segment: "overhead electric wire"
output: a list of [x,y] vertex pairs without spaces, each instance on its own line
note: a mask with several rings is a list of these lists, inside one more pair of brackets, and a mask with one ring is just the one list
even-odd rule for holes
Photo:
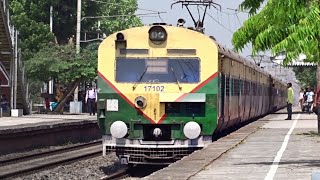
[[242,24],[240,20],[238,15],[239,13],[240,12],[244,12],[242,11],[238,11],[240,10],[235,9],[227,8],[228,9],[236,12],[232,13],[228,13],[224,11],[220,10],[214,6],[212,6],[216,9],[217,13],[217,17],[219,18],[218,21],[220,21],[219,13],[222,13],[220,14],[221,16],[221,20],[222,18],[222,14],[224,14],[228,16],[229,25],[229,29],[231,27],[230,22],[230,16],[233,16],[233,18],[237,19],[237,20],[239,24],[240,27]]
[[235,14],[236,17],[238,21],[240,26],[241,26],[241,22],[238,16],[238,14]]
[[[213,20],[217,23],[222,27],[233,34],[233,31],[226,27],[221,23],[215,19],[212,15],[207,12],[205,13]],[[200,8],[205,12],[201,6]]]
[[249,14],[249,12],[242,11],[238,9],[226,8],[229,10],[235,11],[234,15],[235,15],[238,21],[240,26],[241,26],[241,22],[238,15],[240,12]]
[[249,12],[244,11],[237,9],[229,8],[225,8],[229,10],[235,11],[236,14],[241,13],[239,12],[249,14]]
[[[158,15],[153,17],[157,17],[163,22],[165,22],[162,18],[160,14],[165,13],[167,12],[162,12],[154,10],[141,8],[137,8],[137,10],[146,11],[153,12],[149,14],[138,15],[140,14],[135,14],[136,16],[147,17],[151,17],[153,16],[149,16],[147,15],[151,15],[156,13]],[[126,7],[128,6],[120,4],[116,3],[111,2],[113,3],[111,3],[103,1],[97,0],[91,0],[89,1],[95,2],[107,4],[118,6]],[[132,16],[134,16],[133,14]]]
[[108,18],[123,17],[138,16],[148,16],[154,14],[158,14],[158,15],[163,13],[167,13],[165,12],[159,12],[155,13],[149,13],[133,14],[129,15],[129,14],[118,15],[102,16],[91,16],[83,17],[82,20],[85,19],[93,19]]
[[164,23],[165,22],[162,18],[159,12],[158,11],[158,16],[160,20]]
[[[111,3],[103,1],[95,0],[91,0],[89,1],[95,2],[107,4],[118,6],[121,6],[126,7],[128,6],[116,3]],[[147,11],[152,12],[160,12],[158,11],[147,9],[141,8],[137,8],[137,10]]]
[[221,10],[214,6],[213,6],[217,11],[227,15],[233,15],[237,13],[228,13]]

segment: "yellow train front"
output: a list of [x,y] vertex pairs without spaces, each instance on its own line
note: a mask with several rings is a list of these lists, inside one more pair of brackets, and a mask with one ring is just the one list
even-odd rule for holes
[[132,28],[115,33],[104,40],[99,47],[98,72],[98,123],[103,135],[103,154],[115,151],[123,164],[169,164],[212,142],[213,135],[231,127],[243,123],[247,120],[267,114],[270,110],[284,106],[285,87],[283,83],[277,81],[251,64],[247,63],[237,55],[221,46],[211,38],[199,32],[186,28],[169,26],[162,24],[153,24],[155,25]]
[[218,91],[217,66],[217,60],[218,52],[217,47],[210,38],[198,32],[184,28],[159,25],[131,28],[114,34],[106,38],[99,47],[98,77],[98,121],[103,134],[103,153],[115,151],[123,163],[165,164],[173,162],[211,142],[213,133],[217,124],[217,95]]

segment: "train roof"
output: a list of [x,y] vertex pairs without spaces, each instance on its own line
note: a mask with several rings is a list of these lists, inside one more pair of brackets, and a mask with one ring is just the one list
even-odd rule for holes
[[273,76],[268,72],[264,70],[258,66],[254,63],[250,61],[249,61],[237,53],[230,49],[226,47],[222,44],[218,42],[211,36],[209,37],[217,44],[218,48],[218,52],[241,63],[252,68],[261,73],[267,76],[272,76],[274,80],[285,83],[282,80],[274,76]]

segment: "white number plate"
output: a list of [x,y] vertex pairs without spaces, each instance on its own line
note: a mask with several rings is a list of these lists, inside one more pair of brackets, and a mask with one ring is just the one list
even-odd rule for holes
[[107,99],[107,111],[118,111],[118,99]]

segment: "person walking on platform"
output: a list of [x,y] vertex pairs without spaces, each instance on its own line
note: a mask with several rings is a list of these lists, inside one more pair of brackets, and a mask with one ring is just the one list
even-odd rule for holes
[[88,91],[87,89],[86,97],[86,101],[88,106],[88,110],[90,114],[91,116],[91,114],[95,115],[96,111],[95,102],[96,104],[97,98],[97,94],[96,89],[91,87]]
[[294,93],[292,87],[292,83],[288,83],[287,86],[288,90],[287,97],[288,95],[287,100],[287,109],[288,115],[287,119],[284,120],[292,120],[292,105],[294,101]]
[[313,98],[314,94],[312,90],[312,88],[311,90],[309,86],[307,89],[306,95],[307,99],[306,101],[307,103],[307,112],[310,114],[312,111]]
[[299,107],[300,105],[302,112],[304,108],[303,109],[304,99],[304,89],[301,89],[299,96]]

